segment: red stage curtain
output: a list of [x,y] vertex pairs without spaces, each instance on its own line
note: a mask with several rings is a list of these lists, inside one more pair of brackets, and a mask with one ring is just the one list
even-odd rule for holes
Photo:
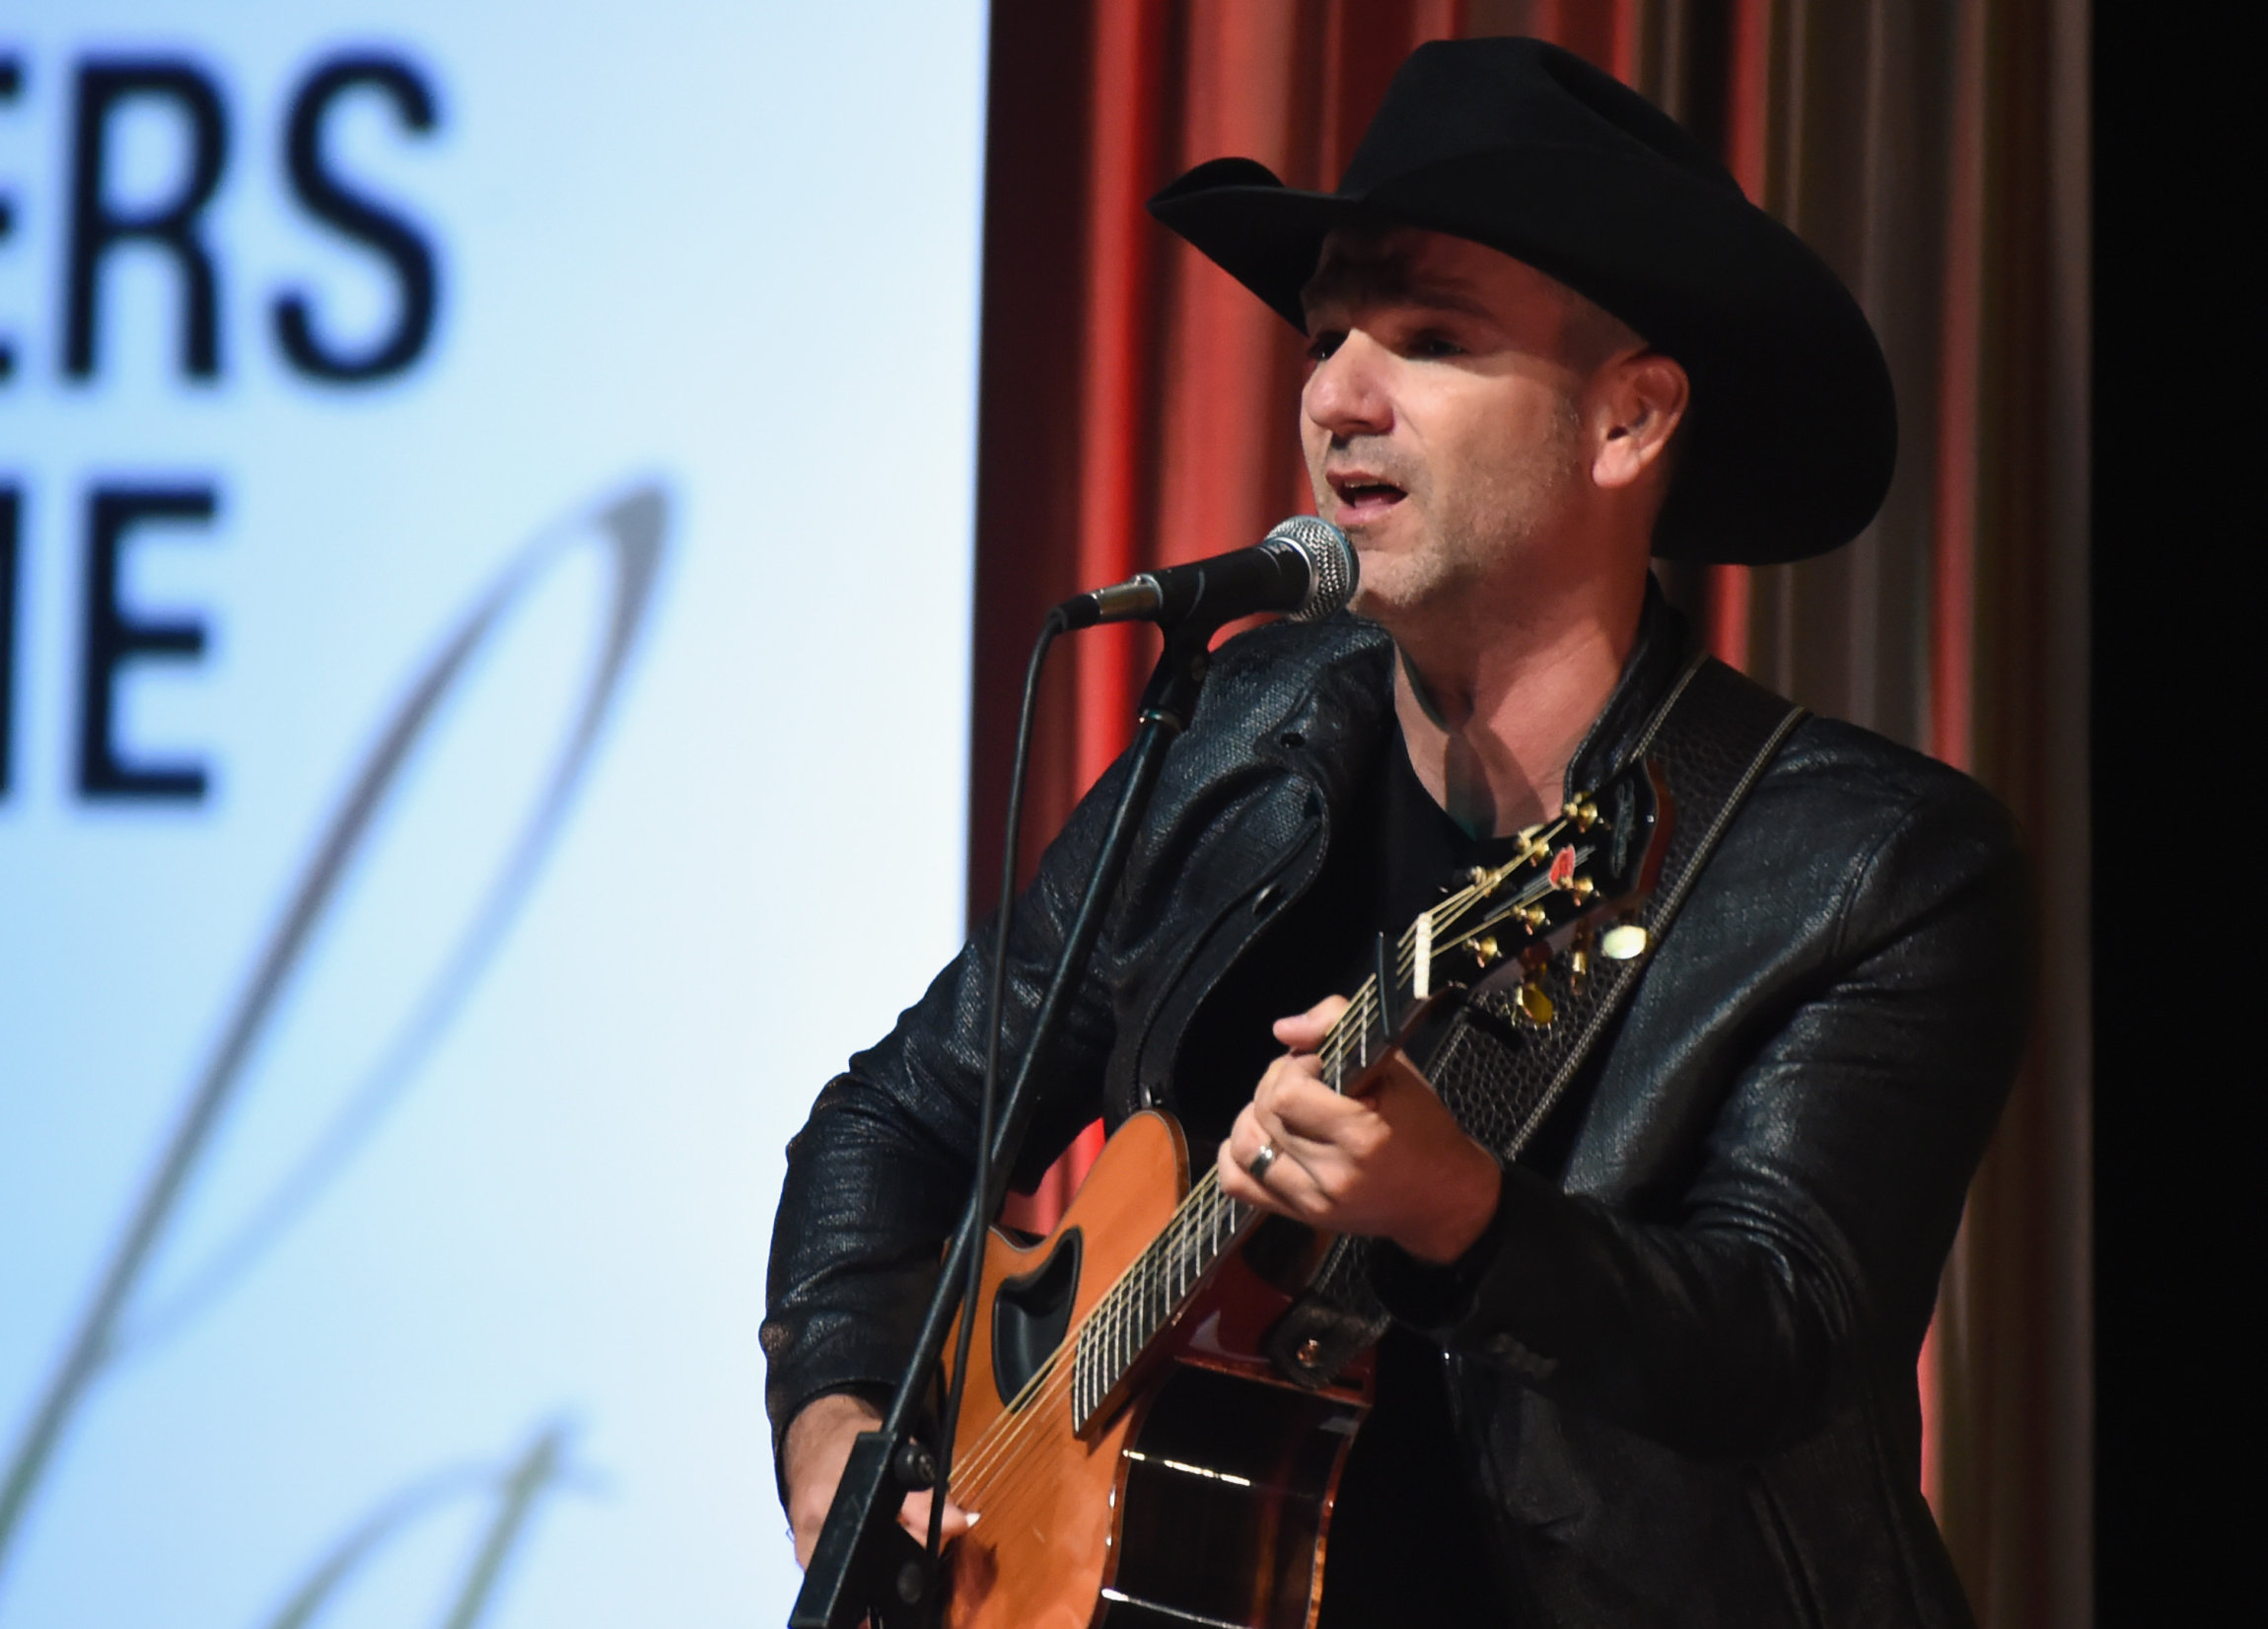
[[[1900,470],[1880,518],[1859,541],[1823,560],[1768,569],[1663,567],[1665,585],[1723,656],[1819,711],[1868,725],[1979,774],[2019,814],[2041,875],[2042,1005],[2035,1047],[1973,1192],[1925,1362],[1927,1487],[1985,1625],[2085,1625],[2091,1620],[2086,664],[2087,75],[2085,0],[995,0],[987,179],[969,885],[972,915],[990,911],[1022,661],[1044,606],[1080,588],[1244,544],[1309,503],[1295,446],[1299,341],[1276,318],[1143,214],[1142,199],[1188,165],[1231,152],[1262,159],[1294,184],[1331,186],[1402,55],[1425,37],[1524,33],[1558,40],[1640,88],[1713,143],[1751,195],[1806,236],[1851,283],[1881,333],[1901,396]],[[1042,703],[1025,833],[1025,866],[1122,744],[1156,635],[1123,629],[1084,635],[1063,653]],[[1028,1226],[1056,1214],[1099,1143],[1087,1138],[1017,1214]]]

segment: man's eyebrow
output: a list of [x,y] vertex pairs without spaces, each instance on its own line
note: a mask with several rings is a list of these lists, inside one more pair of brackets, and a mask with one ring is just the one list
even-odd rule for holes
[[1456,286],[1413,279],[1397,267],[1339,262],[1321,267],[1301,292],[1303,307],[1311,311],[1322,303],[1333,301],[1373,301],[1414,305],[1422,308],[1476,317],[1488,317],[1489,309],[1480,299]]

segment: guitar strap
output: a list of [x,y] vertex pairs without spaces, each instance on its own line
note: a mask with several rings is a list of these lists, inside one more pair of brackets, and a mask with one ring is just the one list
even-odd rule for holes
[[[1624,760],[1651,757],[1666,782],[1673,810],[1671,830],[1656,885],[1633,919],[1646,933],[1644,951],[1624,961],[1593,956],[1588,970],[1578,973],[1567,956],[1555,957],[1542,978],[1552,1017],[1542,1026],[1528,1020],[1516,998],[1520,986],[1475,991],[1426,1065],[1426,1074],[1460,1125],[1508,1165],[1517,1159],[1560,1100],[1635,988],[1735,814],[1806,711],[1704,653],[1689,662]],[[1390,1319],[1370,1286],[1371,1239],[1341,1236],[1311,1283],[1272,1330],[1267,1345],[1278,1367],[1305,1386],[1326,1385],[1384,1333]]]

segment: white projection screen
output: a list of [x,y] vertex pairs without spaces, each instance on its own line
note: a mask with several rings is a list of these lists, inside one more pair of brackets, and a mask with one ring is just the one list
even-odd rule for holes
[[915,996],[960,937],[985,20],[978,0],[818,6],[772,0],[17,0],[0,12],[0,1629],[414,1629],[781,1623],[797,1581],[772,1484],[757,1323],[784,1145],[821,1083]]

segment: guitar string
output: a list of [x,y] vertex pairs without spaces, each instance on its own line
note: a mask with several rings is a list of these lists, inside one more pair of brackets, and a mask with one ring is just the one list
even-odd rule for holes
[[[1092,1357],[1087,1373],[1099,1368],[1111,1372],[1101,1390],[1104,1397],[1169,1317],[1141,1320],[1151,1326],[1131,1354],[1121,1355],[1120,1343],[1134,1310],[1128,1292],[1158,1281],[1162,1264],[1190,1258],[1186,1247],[1195,1218],[1216,1238],[1223,1215],[1242,1206],[1220,1195],[1217,1169],[1208,1170],[1159,1235],[1040,1366],[1027,1384],[962,1456],[958,1482],[971,1507],[1001,1509],[1016,1498],[1024,1479],[1014,1473],[1025,1464],[1019,1452],[1042,1424],[1052,1426],[1053,1404],[1066,1398],[1082,1378],[1081,1355]],[[1326,1040],[1342,1036],[1375,1009],[1376,979],[1368,980]],[[1469,889],[1435,908],[1445,918],[1459,917],[1472,902]],[[1174,1296],[1166,1310],[1169,1315],[1186,1296]],[[1223,1251],[1217,1247],[1208,1251],[1207,1270]],[[1460,941],[1450,939],[1443,948],[1453,948]],[[1403,956],[1402,972],[1413,963]]]
[[1051,1383],[1031,1402],[1000,1446],[1006,1452],[993,1457],[981,1474],[968,1480],[955,1495],[965,1507],[984,1515],[1014,1512],[1030,1488],[1050,1485],[1044,1471],[1050,1459],[1047,1455],[1015,1452],[1032,1443],[1032,1432],[1045,1426],[1049,1443],[1060,1441],[1060,1433],[1073,1422],[1057,1413],[1058,1407],[1069,1413],[1067,1393],[1077,1367],[1073,1363],[1059,1366]]
[[[983,1481],[1025,1433],[1022,1422],[1045,1411],[1033,1387],[1050,1383],[1063,1354],[1075,1355],[1059,1389],[1069,1389],[1080,1379],[1076,1353],[1099,1344],[1109,1350],[1106,1366],[1122,1374],[1142,1349],[1139,1345],[1125,1362],[1113,1348],[1124,1331],[1131,1327],[1128,1289],[1156,1281],[1158,1263],[1180,1248],[1188,1218],[1207,1208],[1218,1187],[1218,1170],[1209,1169],[1153,1241],[1038,1367],[1018,1395],[959,1457],[959,1481],[964,1489]],[[1332,1043],[1361,1023],[1376,1009],[1376,977],[1366,981],[1318,1049],[1326,1054],[1326,1066],[1339,1073],[1345,1049]],[[1437,914],[1453,917],[1467,909],[1478,890],[1468,887],[1435,907]],[[1003,1422],[1015,1421],[999,1439],[993,1434]],[[1398,957],[1405,971],[1415,963],[1407,957]],[[1142,1347],[1157,1333],[1155,1327],[1146,1333]],[[1405,937],[1414,953],[1414,929]]]
[[[1564,831],[1571,817],[1563,816],[1518,833],[1523,845],[1518,855],[1501,870],[1480,874],[1493,887],[1477,882],[1450,895],[1431,909],[1436,933],[1455,923],[1470,907],[1494,896],[1512,871],[1540,857]],[[1362,986],[1318,1051],[1324,1055],[1326,1067],[1343,1071],[1346,1051],[1359,1044],[1367,1050],[1370,1024],[1377,1016],[1378,1000],[1375,975]],[[1512,906],[1492,919],[1492,924],[1548,892],[1554,887],[1547,875],[1532,880],[1515,894]],[[1398,979],[1414,972],[1416,956],[1415,923],[1402,936],[1397,951],[1395,974]],[[1490,924],[1484,924],[1451,940],[1436,938],[1430,949],[1434,960],[1478,937]],[[1348,1028],[1343,1021],[1359,1014],[1363,1021]]]
[[[1352,998],[1349,1009],[1318,1048],[1330,1070],[1343,1070],[1348,1049],[1368,1041],[1370,1024],[1377,1018],[1378,1002],[1375,974]],[[1471,943],[1489,928],[1505,920],[1515,909],[1530,905],[1556,887],[1547,875],[1533,879],[1518,890],[1505,910],[1450,939],[1436,937],[1431,947],[1432,959],[1438,962],[1444,955]],[[1498,888],[1483,888],[1478,885],[1468,885],[1432,908],[1436,934],[1453,923],[1475,904],[1495,896],[1503,878],[1495,877]],[[1536,858],[1564,833],[1567,817],[1521,833],[1524,847],[1508,870]],[[1416,959],[1415,924],[1403,935],[1395,969],[1396,980],[1413,973]],[[1349,1028],[1344,1022],[1359,1015],[1362,1021]]]
[[[1042,1381],[1054,1365],[1057,1354],[1116,1333],[1126,1323],[1128,1281],[1154,1275],[1154,1267],[1163,1246],[1175,1246],[1189,1217],[1206,1208],[1218,1184],[1217,1170],[1207,1170],[1155,1241],[1136,1257],[1120,1280],[1100,1297],[1087,1315],[1040,1367],[1007,1409],[1022,1414],[1031,1400],[1031,1384]],[[1367,982],[1325,1040],[1325,1048],[1375,1006],[1375,978]],[[978,1455],[987,1444],[982,1434],[961,1460],[963,1469],[979,1475],[986,1466]],[[1469,888],[1437,906],[1437,912],[1461,914],[1474,890]]]
[[[968,1507],[984,1515],[1012,1516],[1021,1509],[1026,1496],[1035,1489],[1043,1491],[1050,1485],[1041,1473],[1046,1463],[1045,1457],[1017,1455],[1001,1462],[996,1456],[984,1475],[962,1484]],[[1069,1379],[1068,1374],[1030,1400],[1026,1420],[1053,1424],[1052,1404],[1060,1399]],[[1246,1209],[1218,1192],[1217,1185],[1209,1192],[1207,1209],[1216,1213]],[[1028,1432],[1020,1428],[1010,1434],[1019,1447],[1029,1440]],[[1067,1341],[1059,1352],[1075,1350],[1074,1343]],[[996,1465],[1000,1474],[990,1474]]]
[[[1080,1356],[1101,1341],[1104,1349],[1096,1362],[1109,1372],[1101,1387],[1104,1398],[1187,1297],[1179,1289],[1160,1298],[1164,1316],[1129,1322],[1139,1310],[1126,1292],[1150,1287],[1195,1259],[1188,1247],[1194,1220],[1217,1241],[1223,1215],[1245,1207],[1219,1194],[1217,1169],[1208,1171],[1154,1240],[1033,1376],[1013,1403],[981,1434],[963,1460],[961,1487],[972,1508],[1002,1510],[1014,1508],[1028,1478],[1014,1474],[1028,1463],[1018,1453],[1042,1422],[1052,1424],[1052,1404],[1081,1378]],[[1343,1035],[1350,1025],[1365,1023],[1376,1002],[1375,976],[1358,994],[1328,1039]],[[1462,915],[1473,901],[1468,890],[1436,906],[1437,915],[1453,919]],[[1122,1344],[1127,1329],[1143,1327],[1143,1339],[1127,1351]],[[1225,1253],[1215,1242],[1198,1277]],[[1450,939],[1443,948],[1454,949],[1462,939]],[[1400,957],[1402,971],[1409,970],[1410,958]]]
[[[1054,1424],[1053,1409],[1075,1382],[1080,1371],[1078,1356],[1089,1342],[1074,1337],[1063,1342],[1011,1407],[979,1440],[990,1437],[998,1426],[1009,1422],[1009,1429],[986,1446],[989,1452],[966,1462],[972,1474],[956,1480],[969,1495],[969,1503],[981,1512],[987,1504],[999,1507],[1025,1479],[1016,1472],[1044,1462],[1016,1454],[1041,1423]],[[1243,1223],[1256,1213],[1220,1193],[1217,1180],[1200,1183],[1160,1239],[1184,1245],[1198,1227],[1218,1236],[1221,1220],[1233,1220],[1227,1241],[1233,1243]],[[1102,1397],[1123,1375],[1122,1371],[1108,1376]]]
[[[1046,1456],[1018,1454],[1006,1461],[998,1478],[987,1478],[980,1487],[972,1488],[966,1503],[983,1516],[1001,1521],[1006,1526],[1015,1527],[1034,1497],[1048,1495],[1055,1485],[1044,1473],[1048,1460]],[[1048,1393],[1035,1403],[1035,1416],[1053,1424],[1052,1404],[1061,1386],[1049,1386]]]
[[[1009,1490],[994,1478],[1036,1421],[1049,1417],[1056,1394],[1076,1387],[1083,1376],[1107,1369],[1113,1381],[1123,1376],[1148,1339],[1128,1353],[1126,1337],[1143,1292],[1157,1285],[1163,1275],[1190,1262],[1190,1220],[1201,1220],[1207,1233],[1217,1239],[1223,1206],[1217,1200],[1217,1173],[1209,1170],[1152,1244],[1140,1254],[1120,1282],[1106,1292],[1073,1335],[1052,1352],[1005,1412],[978,1438],[962,1460],[961,1488],[997,1507]],[[1179,1293],[1162,1297],[1168,1317],[1143,1318],[1141,1323],[1161,1327],[1184,1296]],[[1005,1433],[997,1429],[1004,1420],[1013,1422]],[[1360,1002],[1357,1022],[1370,1003]],[[1209,1249],[1207,1267],[1219,1254]]]
[[[994,1507],[1013,1497],[1007,1478],[1057,1392],[1067,1395],[1080,1379],[1079,1357],[1098,1333],[1109,1338],[1104,1366],[1111,1372],[1098,1403],[1115,1386],[1226,1249],[1218,1239],[1220,1220],[1241,1204],[1219,1194],[1217,1169],[1200,1179],[1155,1239],[1037,1368],[1019,1394],[971,1445],[956,1480],[972,1496],[981,1489]],[[1376,975],[1365,981],[1317,1049],[1338,1086],[1351,1047],[1366,1040],[1380,1004]],[[1172,1282],[1160,1274],[1195,1259],[1187,1247],[1192,1218],[1199,1219],[1214,1241],[1188,1287],[1159,1296],[1163,1316],[1134,1320],[1141,1306],[1126,1290]],[[1432,953],[1436,958],[1477,939],[1490,922],[1445,938],[1441,932],[1494,892],[1475,884],[1453,892],[1430,909],[1436,925]],[[1525,833],[1519,865],[1535,858],[1567,824],[1565,817]],[[1413,972],[1416,956],[1415,924],[1400,937],[1394,968],[1397,977]],[[1526,904],[1552,887],[1547,878],[1534,881],[1517,894],[1515,904]],[[1121,1356],[1116,1344],[1129,1333],[1139,1333],[1140,1340]]]
[[[1219,1209],[1210,1203],[1219,1196],[1217,1170],[1208,1170],[1155,1239],[1039,1367],[1019,1395],[971,1446],[955,1480],[973,1495],[980,1487],[997,1506],[1007,1488],[991,1479],[1023,1446],[1039,1419],[1049,1415],[1053,1393],[1070,1391],[1080,1377],[1079,1354],[1101,1340],[1107,1343],[1103,1365],[1112,1372],[1104,1396],[1167,1322],[1186,1295],[1168,1297],[1167,1316],[1154,1320],[1138,1345],[1121,1357],[1116,1348],[1138,1310],[1127,1291],[1156,1281],[1161,1267],[1184,1252],[1189,1220],[1202,1214],[1206,1226],[1217,1231]],[[1358,1033],[1377,1012],[1376,976],[1367,980],[1325,1038],[1326,1067],[1343,1074],[1347,1033]],[[1439,925],[1453,923],[1486,895],[1476,886],[1467,886],[1432,907]],[[1415,925],[1398,948],[1397,973],[1408,973],[1415,965]],[[1479,932],[1475,928],[1464,935],[1435,940],[1435,953],[1455,949]],[[1004,1434],[998,1427],[1012,1421]]]
[[[1318,1050],[1325,1068],[1332,1073],[1334,1087],[1345,1070],[1349,1051],[1355,1051],[1361,1062],[1367,1065],[1369,1029],[1379,1011],[1375,975],[1350,999],[1350,1006]],[[1434,937],[1432,956],[1437,962],[1443,956],[1472,943],[1511,914],[1510,909],[1450,938]],[[1514,908],[1526,905],[1552,890],[1546,882],[1532,886],[1515,898]],[[1414,970],[1414,956],[1400,958],[1396,968],[1396,980]]]
[[[964,1487],[983,1482],[998,1468],[1004,1452],[1012,1452],[1026,1434],[1025,1425],[1048,1414],[1048,1404],[1071,1389],[1080,1376],[1080,1352],[1094,1348],[1102,1329],[1117,1326],[1125,1305],[1124,1291],[1136,1272],[1133,1264],[1063,1342],[1054,1350],[1004,1411],[971,1446],[961,1464],[964,1475],[956,1479]],[[1195,1230],[1192,1224],[1202,1214],[1243,1209],[1220,1193],[1216,1172],[1208,1171],[1144,1254],[1166,1245],[1179,1249]],[[1217,1221],[1207,1219],[1204,1226],[1217,1233]]]
[[[1096,1367],[1110,1371],[1102,1390],[1104,1397],[1187,1297],[1185,1292],[1166,1298],[1165,1316],[1140,1320],[1151,1326],[1131,1351],[1122,1351],[1123,1337],[1137,1309],[1129,1292],[1157,1282],[1173,1264],[1193,1261],[1192,1235],[1200,1230],[1219,1240],[1221,1220],[1246,1207],[1220,1194],[1217,1169],[1208,1169],[1161,1233],[1063,1342],[1052,1352],[1006,1409],[970,1446],[956,1480],[971,1499],[998,1506],[1010,1491],[1005,1473],[1015,1468],[1010,1460],[1042,1421],[1051,1421],[1052,1404],[1075,1387],[1081,1376],[1080,1354],[1089,1353]],[[1226,1252],[1217,1244],[1206,1252],[1205,1272]],[[1239,1216],[1230,1231],[1231,1241],[1246,1218]]]
[[[1178,1248],[1191,1232],[1191,1220],[1218,1196],[1217,1173],[1209,1170],[1140,1258],[1136,1258],[1042,1364],[996,1420],[974,1441],[960,1462],[967,1480],[980,1480],[991,1470],[999,1449],[1009,1445],[993,1438],[999,1426],[1032,1417],[1042,1401],[1041,1387],[1065,1391],[1078,1378],[1077,1356],[1084,1349],[1094,1354],[1113,1331],[1124,1326],[1130,1289],[1137,1281],[1144,1259],[1163,1248]],[[1006,1436],[1022,1435],[1013,1425]]]

